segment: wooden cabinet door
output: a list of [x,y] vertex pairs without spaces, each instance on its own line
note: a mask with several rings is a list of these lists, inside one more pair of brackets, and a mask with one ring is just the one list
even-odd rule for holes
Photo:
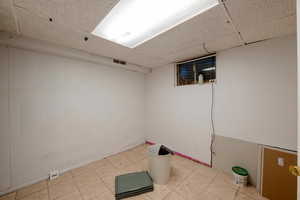
[[[280,150],[265,147],[263,151],[263,158],[262,191],[262,195],[267,198],[271,200],[297,200],[297,177],[292,175],[289,171],[289,165],[297,165],[297,157],[296,153]],[[278,159],[281,159],[283,161],[283,165],[279,162],[278,164]]]

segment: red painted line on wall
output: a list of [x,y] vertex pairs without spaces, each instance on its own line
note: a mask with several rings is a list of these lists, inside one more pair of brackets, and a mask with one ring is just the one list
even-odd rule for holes
[[155,143],[148,141],[145,142],[145,143],[150,145],[154,145]]
[[[209,167],[211,168],[212,166],[206,163],[191,157],[187,155],[183,154],[179,152],[174,151],[176,152],[174,153],[178,156],[191,160],[202,165],[207,166],[205,167]],[[150,145],[154,145],[155,143],[150,141],[146,141],[145,143]]]

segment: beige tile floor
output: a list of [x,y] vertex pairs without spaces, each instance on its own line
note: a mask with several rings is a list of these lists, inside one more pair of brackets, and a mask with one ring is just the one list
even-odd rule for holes
[[[89,164],[85,166],[67,172],[56,179],[51,181],[46,180],[18,190],[17,191],[1,197],[0,200],[92,200],[110,200],[114,199],[114,177],[119,174],[147,170],[148,160],[147,162],[146,151],[147,145],[141,145],[133,149],[106,158]],[[206,167],[189,160],[177,156],[173,156],[172,161],[172,175],[168,185],[154,185],[154,191],[146,194],[130,198],[128,200],[261,200],[266,199],[258,195],[254,187],[239,187],[233,184],[232,177],[220,171]]]

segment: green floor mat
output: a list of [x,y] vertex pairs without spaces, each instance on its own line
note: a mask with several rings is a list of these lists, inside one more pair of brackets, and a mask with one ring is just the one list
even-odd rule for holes
[[115,195],[117,200],[125,198],[134,196],[148,192],[153,191],[153,182],[151,178],[148,173],[149,172],[138,172],[134,173],[131,173],[118,176],[115,179],[115,189],[116,193]]

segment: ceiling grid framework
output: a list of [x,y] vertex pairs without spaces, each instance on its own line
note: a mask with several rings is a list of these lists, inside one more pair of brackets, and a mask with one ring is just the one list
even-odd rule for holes
[[243,0],[227,0],[224,2],[238,29],[247,43],[251,43],[256,41],[263,40],[275,37],[296,33],[296,0],[253,0],[249,1]]
[[246,44],[246,43],[241,33],[237,28],[228,9],[225,3],[226,0],[219,0],[219,1],[222,6],[227,18],[227,23],[230,23],[231,24],[233,29],[239,38],[242,43],[245,44]]
[[[120,0],[38,0],[2,0],[0,3],[0,31],[6,31],[12,33],[19,33],[19,35],[39,40],[66,47],[80,50],[97,55],[115,58],[139,65],[152,68],[161,66],[178,61],[185,60],[206,55],[212,52],[216,52],[261,40],[292,34],[296,32],[296,0],[222,0],[219,5],[212,8],[140,45],[132,49],[119,45],[91,34],[91,33],[96,26]],[[83,39],[87,37],[87,42]],[[19,31],[17,24],[19,24]]]

